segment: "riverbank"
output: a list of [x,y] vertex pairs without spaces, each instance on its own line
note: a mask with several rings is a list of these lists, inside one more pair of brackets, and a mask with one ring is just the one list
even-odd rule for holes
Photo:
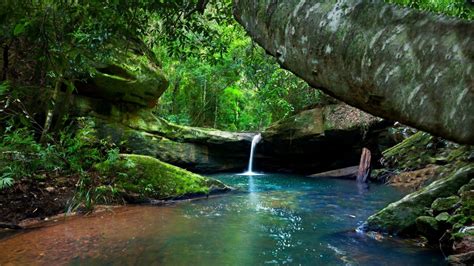
[[70,205],[77,189],[79,179],[79,175],[65,176],[57,176],[54,174],[45,174],[42,179],[33,179],[27,178],[17,181],[12,187],[0,190],[0,222],[21,225],[23,221],[30,219],[42,219],[62,213],[67,212],[68,202]]

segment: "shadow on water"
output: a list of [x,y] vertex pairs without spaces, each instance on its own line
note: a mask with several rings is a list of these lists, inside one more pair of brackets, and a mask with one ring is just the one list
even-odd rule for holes
[[234,187],[239,188],[238,192],[225,196],[165,206],[139,206],[118,208],[111,212],[96,214],[86,217],[74,217],[50,226],[8,237],[0,241],[0,265],[11,263],[19,265],[34,264],[51,265],[79,264],[88,265],[120,265],[124,264],[153,265],[238,265],[272,264],[338,265],[444,265],[443,257],[435,251],[420,248],[402,241],[386,237],[381,240],[353,232],[369,215],[392,201],[402,197],[403,193],[386,186],[371,185],[370,190],[356,187],[355,182],[346,180],[312,179],[289,175],[269,174],[257,176],[245,176],[230,174],[222,174],[215,177]]

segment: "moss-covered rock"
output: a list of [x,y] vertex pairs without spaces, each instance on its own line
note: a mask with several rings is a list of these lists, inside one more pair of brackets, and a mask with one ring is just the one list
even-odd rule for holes
[[440,227],[437,220],[434,218],[430,216],[421,216],[416,219],[416,225],[418,232],[419,232],[429,240],[439,239],[440,233]]
[[447,222],[452,225],[457,224],[461,224],[461,225],[465,224],[468,220],[468,218],[462,214],[453,214],[455,215],[450,216]]
[[447,211],[453,210],[459,202],[460,198],[459,196],[454,195],[449,197],[439,198],[433,201],[431,208],[435,213],[439,213]]
[[437,222],[444,224],[447,223],[450,218],[450,217],[449,213],[445,212],[441,212],[443,213],[438,214],[435,218]]
[[460,195],[464,192],[472,190],[474,190],[474,179],[471,179],[469,183],[463,186],[459,189],[458,194]]
[[430,207],[434,200],[441,197],[447,197],[453,195],[458,191],[460,187],[467,183],[474,175],[474,165],[470,165],[462,168],[456,171],[449,176],[438,180],[419,190],[406,196],[402,199],[389,205],[377,213],[369,217],[366,224],[367,225],[367,229],[377,231],[386,231],[390,233],[400,233],[400,234],[413,232],[415,223],[417,217],[424,215],[426,209]]
[[127,154],[122,154],[119,159],[112,161],[107,161],[96,166],[103,174],[113,176],[113,184],[116,189],[128,195],[133,195],[143,200],[148,199],[168,199],[199,195],[207,195],[212,192],[221,191],[226,191],[230,189],[221,182],[198,175],[148,156]]
[[96,72],[92,73],[92,77],[79,82],[75,84],[80,94],[89,95],[98,98],[105,99],[112,102],[125,103],[142,107],[151,107],[155,106],[159,98],[168,86],[168,82],[161,69],[158,61],[153,53],[141,41],[129,41],[117,40],[115,45],[111,49],[112,57],[101,62],[94,62],[90,63],[95,67]]
[[407,138],[400,143],[384,151],[383,152],[384,164],[389,167],[395,167],[404,170],[413,170],[422,168],[428,164],[432,164],[436,162],[436,149],[433,148],[435,139],[434,137],[427,133],[420,131]]
[[471,218],[474,222],[474,190],[468,190],[470,191],[465,191],[461,193],[461,213],[467,217],[471,217]]

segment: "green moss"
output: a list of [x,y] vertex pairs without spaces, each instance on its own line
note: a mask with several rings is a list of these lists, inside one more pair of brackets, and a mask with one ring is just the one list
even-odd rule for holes
[[433,142],[433,138],[430,134],[420,131],[406,139],[400,143],[388,149],[383,152],[383,156],[388,166],[395,167],[402,169],[411,170],[422,168],[427,165],[435,162],[436,150],[428,148]]
[[127,103],[141,108],[155,106],[158,99],[168,87],[168,82],[155,55],[141,41],[129,41],[117,40],[110,47],[110,51],[113,56],[102,61],[90,63],[96,70],[86,82],[78,81],[76,86],[80,92],[88,93],[92,93],[94,97],[102,98],[112,102]]
[[450,219],[450,215],[447,212],[443,212],[439,214],[435,217],[436,221],[443,223],[448,223],[446,222]]
[[474,174],[474,164],[460,169],[451,175],[445,178],[436,181],[424,188],[408,195],[399,201],[393,203],[377,213],[368,218],[367,223],[368,230],[386,231],[393,233],[410,233],[414,228],[415,222],[417,217],[424,215],[426,208],[430,207],[435,199],[452,195],[456,193],[462,185],[467,184]]
[[449,219],[447,221],[448,223],[453,225],[456,224],[460,224],[462,225],[467,223],[468,219],[467,217],[462,214],[456,214],[454,215],[449,217]]
[[461,211],[465,216],[470,217],[473,221],[474,219],[474,190],[468,190],[470,191],[465,191],[461,193],[461,207],[462,205]]
[[111,162],[105,162],[96,166],[102,173],[107,174],[115,173],[114,183],[115,187],[127,193],[133,193],[137,194],[142,198],[164,199],[180,197],[198,194],[207,195],[214,189],[228,189],[225,185],[218,181],[209,179],[169,164],[162,162],[157,159],[148,156],[123,154],[119,160]]
[[469,183],[463,186],[459,189],[458,194],[460,194],[460,195],[464,192],[472,190],[474,190],[474,179],[471,179]]
[[455,208],[460,199],[458,196],[449,196],[451,197],[439,198],[437,199],[432,203],[431,208],[432,208],[434,212],[441,213],[439,212],[449,211]]
[[418,230],[421,234],[429,239],[431,239],[434,235],[438,235],[439,227],[438,223],[436,219],[430,216],[421,216],[416,219],[416,225]]

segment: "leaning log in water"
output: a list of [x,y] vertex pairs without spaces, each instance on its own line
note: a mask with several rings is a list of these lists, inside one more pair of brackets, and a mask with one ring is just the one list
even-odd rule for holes
[[363,148],[362,152],[359,166],[357,176],[357,182],[362,183],[368,182],[367,181],[370,176],[371,164],[371,152],[367,148]]

